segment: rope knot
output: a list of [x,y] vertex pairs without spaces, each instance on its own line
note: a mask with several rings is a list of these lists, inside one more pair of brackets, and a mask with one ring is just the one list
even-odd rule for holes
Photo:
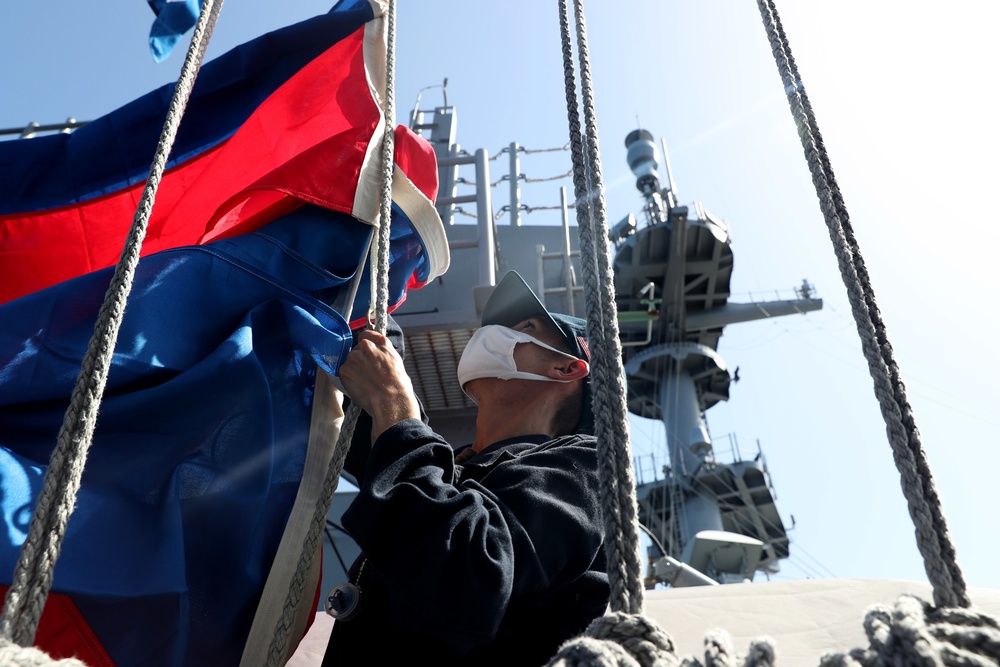
[[894,667],[899,664],[908,667],[941,667],[945,665],[966,665],[972,667],[994,667],[1000,663],[1000,622],[994,617],[968,608],[936,607],[916,597],[907,595],[899,598],[892,609],[879,604],[870,608],[865,615],[864,626],[870,644],[867,649],[855,649],[846,654],[830,654],[822,658],[820,667],[835,667],[859,665],[866,667]]
[[681,667],[773,667],[776,663],[773,641],[769,638],[763,637],[753,640],[746,655],[740,655],[734,650],[730,636],[724,630],[717,629],[706,632],[704,639],[704,663],[691,656],[686,656],[681,663]]
[[555,658],[549,663],[549,667],[679,667],[672,638],[651,619],[640,615],[613,612],[593,621],[586,631],[585,636],[570,641],[564,644]]
[[55,660],[44,652],[34,647],[23,647],[6,639],[0,638],[0,665],[7,667],[86,667],[85,663],[73,658]]

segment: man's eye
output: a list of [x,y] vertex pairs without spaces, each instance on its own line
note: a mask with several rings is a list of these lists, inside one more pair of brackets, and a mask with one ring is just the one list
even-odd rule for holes
[[535,328],[533,323],[529,320],[521,324],[518,330],[521,331],[532,330]]

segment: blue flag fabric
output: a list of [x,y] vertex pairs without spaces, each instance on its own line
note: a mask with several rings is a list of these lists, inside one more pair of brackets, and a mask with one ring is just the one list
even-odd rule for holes
[[166,59],[173,50],[183,34],[192,28],[196,24],[200,10],[200,0],[148,0],[148,4],[156,15],[150,34],[149,41],[151,52],[155,62],[159,63]]
[[[142,259],[124,319],[78,501],[56,570],[53,591],[70,596],[116,665],[236,664],[301,478],[316,372],[336,370],[350,348],[351,334],[344,317],[324,303],[346,287],[364,254],[371,228],[344,214],[307,205],[256,232],[208,244],[168,250]],[[112,273],[110,269],[88,274],[0,306],[0,495],[5,526],[0,538],[0,572],[12,572],[85,349]],[[420,239],[397,208],[391,249],[396,288],[427,267]],[[367,309],[367,287],[358,289],[358,309]]]
[[[370,279],[365,267],[352,307],[334,311],[357,272],[373,229],[359,211],[375,210],[370,144],[381,140],[367,57],[382,40],[372,26],[373,8],[366,0],[343,0],[327,15],[272,33],[205,65],[206,84],[178,143],[184,158],[172,166],[174,213],[163,225],[194,220],[195,232],[142,258],[123,321],[87,465],[36,643],[55,657],[87,654],[90,665],[234,665],[238,663],[303,474],[316,374],[336,371],[351,345],[348,319],[362,319],[369,307]],[[112,270],[108,268],[17,292],[0,307],[0,583],[9,583],[42,481]],[[5,281],[69,261],[57,248],[81,245],[51,221],[59,215],[108,246],[120,236],[96,232],[103,217],[83,218],[80,210],[129,199],[139,160],[122,157],[137,137],[155,138],[170,91],[164,88],[92,123],[93,130],[61,140],[25,140],[0,153],[0,201],[0,251],[8,258],[14,245],[26,260],[0,266]],[[436,189],[436,167],[430,145],[398,127],[390,247],[390,308],[448,268],[447,240],[431,203]],[[272,154],[281,146],[306,146],[305,153],[266,167],[282,177],[228,185],[235,193],[280,194],[288,205],[253,208],[254,224],[242,224],[239,205],[228,233],[199,241],[220,198],[228,200],[226,164],[246,170],[263,159],[249,149],[263,145]],[[83,639],[63,642],[59,656],[41,638],[67,635],[45,630],[55,599],[68,621],[63,627]],[[55,164],[81,165],[85,181],[57,182]],[[26,226],[21,212],[45,209]],[[275,134],[267,143],[257,138],[263,130]]]

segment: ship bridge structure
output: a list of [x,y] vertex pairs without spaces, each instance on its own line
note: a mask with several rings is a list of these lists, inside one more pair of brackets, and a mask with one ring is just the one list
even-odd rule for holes
[[653,579],[678,585],[698,573],[716,582],[749,581],[757,570],[776,571],[778,561],[789,556],[788,536],[775,502],[775,495],[763,455],[760,451],[745,461],[736,447],[731,461],[717,460],[705,416],[708,409],[729,398],[729,387],[735,378],[717,349],[726,326],[746,321],[817,310],[823,306],[804,282],[795,299],[742,303],[730,301],[733,256],[728,225],[697,203],[679,206],[665,145],[662,152],[666,174],[662,185],[658,171],[661,155],[650,132],[636,129],[625,138],[628,160],[645,203],[642,223],[631,214],[613,227],[615,285],[631,413],[664,422],[669,457],[661,478],[637,488],[641,523],[648,529],[665,555],[654,562]]

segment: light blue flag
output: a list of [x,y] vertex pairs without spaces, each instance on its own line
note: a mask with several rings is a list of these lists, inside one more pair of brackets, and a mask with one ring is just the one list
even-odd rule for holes
[[195,25],[200,11],[200,0],[148,0],[149,5],[157,16],[152,26],[149,39],[150,47],[154,60],[159,63],[166,59],[175,47],[181,36]]

